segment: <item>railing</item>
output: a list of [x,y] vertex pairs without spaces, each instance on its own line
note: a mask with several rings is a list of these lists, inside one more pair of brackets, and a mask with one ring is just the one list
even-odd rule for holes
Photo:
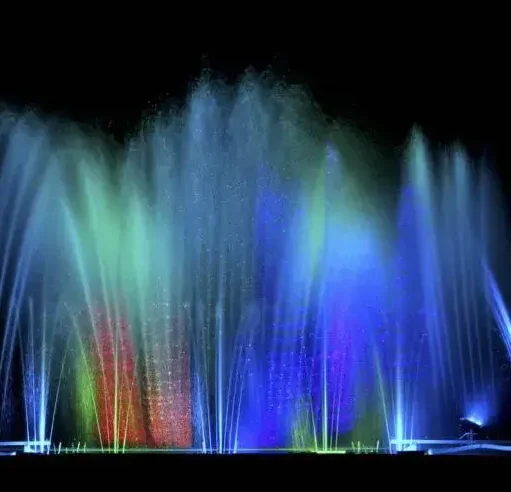
[[391,453],[395,453],[399,451],[424,451],[431,455],[438,454],[453,454],[479,450],[486,451],[511,452],[511,441],[467,440],[466,439],[446,440],[410,439],[400,440],[396,439],[390,441],[390,449]]
[[0,452],[11,455],[12,453],[21,452],[27,453],[48,454],[50,447],[50,441],[4,441],[0,443]]

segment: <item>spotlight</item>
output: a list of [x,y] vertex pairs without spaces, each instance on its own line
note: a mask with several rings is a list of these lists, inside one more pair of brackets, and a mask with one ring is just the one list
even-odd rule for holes
[[473,440],[479,438],[481,433],[482,427],[482,422],[475,419],[468,417],[460,419],[460,440]]
[[483,423],[482,420],[474,416],[470,416],[460,420],[465,421],[466,421],[480,428],[483,427]]

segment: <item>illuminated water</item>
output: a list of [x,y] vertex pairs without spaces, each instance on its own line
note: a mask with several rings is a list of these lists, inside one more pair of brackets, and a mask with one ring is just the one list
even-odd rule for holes
[[[0,364],[0,438],[12,431],[16,408],[23,408],[26,440],[59,442],[116,451],[136,447],[166,447],[225,452],[259,448],[331,451],[351,446],[353,442],[373,443],[400,439],[453,436],[460,417],[476,413],[481,420],[490,418],[498,402],[500,377],[494,349],[497,343],[488,284],[488,267],[494,259],[489,228],[494,192],[487,175],[473,168],[461,151],[451,151],[443,160],[427,157],[427,146],[418,133],[410,141],[397,209],[389,198],[387,210],[367,174],[368,165],[344,131],[326,121],[298,89],[271,86],[249,78],[235,90],[207,82],[198,85],[181,113],[162,115],[146,125],[123,152],[65,125],[12,115],[2,116],[2,166],[0,178],[1,261],[0,293],[3,334]],[[18,373],[23,375],[23,399],[17,403]]]

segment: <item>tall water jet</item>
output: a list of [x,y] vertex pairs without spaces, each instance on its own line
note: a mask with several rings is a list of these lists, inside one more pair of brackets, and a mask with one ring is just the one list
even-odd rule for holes
[[[491,312],[501,327],[507,327],[507,311],[492,272],[495,254],[490,244],[491,188],[485,174],[473,171],[461,150],[454,150],[438,163],[419,134],[412,136],[396,215],[377,207],[375,192],[361,175],[363,167],[339,128],[330,125],[302,91],[247,77],[234,89],[202,79],[182,110],[159,115],[145,124],[120,153],[74,128],[66,130],[36,120],[3,118],[4,163],[0,177],[1,257],[0,293],[3,329],[0,363],[1,421],[5,421],[11,401],[10,382],[22,372],[25,438],[32,441],[65,440],[114,452],[143,447],[176,448],[225,453],[257,448],[333,451],[360,439],[367,442],[428,436],[453,436],[458,418],[484,404],[492,408],[497,391]],[[385,244],[384,216],[397,224],[395,243]]]
[[[487,253],[484,246],[485,233],[481,216],[484,206],[477,189],[485,182],[472,171],[466,155],[456,149],[446,155],[440,166],[434,167],[421,134],[415,133],[411,141],[406,180],[401,201],[402,226],[400,230],[398,282],[403,286],[397,291],[399,306],[395,337],[397,363],[394,387],[394,437],[399,440],[427,436],[443,436],[455,434],[457,418],[466,413],[483,398],[489,407],[494,405],[495,392],[491,383],[495,369],[492,360],[492,329],[488,321],[485,294],[485,278],[482,259]],[[401,357],[411,352],[416,356],[408,362]]]
[[[0,217],[3,232],[0,238],[1,269],[0,276],[0,303],[3,314],[2,333],[2,342],[0,346],[0,433],[14,399],[11,386],[20,376],[12,369],[22,370],[23,396],[27,439],[41,441],[46,439],[48,431],[50,384],[49,378],[52,352],[51,339],[54,326],[53,317],[55,299],[38,290],[40,283],[34,284],[33,277],[43,276],[52,262],[52,257],[46,258],[48,238],[52,228],[52,201],[55,184],[51,171],[51,149],[47,131],[42,122],[32,115],[20,117],[9,114],[1,114],[2,166],[0,180]],[[16,348],[19,340],[23,349],[20,359],[16,357]],[[19,367],[13,365],[15,360],[19,361]],[[23,411],[18,407],[17,412]]]

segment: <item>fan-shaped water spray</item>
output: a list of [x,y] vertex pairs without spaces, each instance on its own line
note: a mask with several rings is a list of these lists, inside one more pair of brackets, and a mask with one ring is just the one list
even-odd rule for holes
[[[380,199],[359,173],[363,166],[339,138],[340,129],[327,122],[301,91],[248,78],[235,89],[208,82],[198,84],[183,111],[156,117],[119,153],[75,129],[64,132],[40,120],[4,115],[2,120],[3,164],[0,177],[2,337],[0,375],[2,433],[9,422],[13,382],[22,373],[24,418],[27,440],[71,441],[118,452],[130,447],[171,447],[224,453],[263,448],[332,450],[357,440],[371,441],[453,434],[458,416],[483,400],[491,407],[498,396],[488,291],[497,292],[485,266],[492,261],[486,217],[490,186],[484,175],[472,170],[464,153],[455,151],[439,164],[427,154],[427,146],[418,133],[411,139],[397,213],[380,210]],[[391,248],[388,242],[394,216],[398,227]],[[503,312],[495,293],[493,311]]]

